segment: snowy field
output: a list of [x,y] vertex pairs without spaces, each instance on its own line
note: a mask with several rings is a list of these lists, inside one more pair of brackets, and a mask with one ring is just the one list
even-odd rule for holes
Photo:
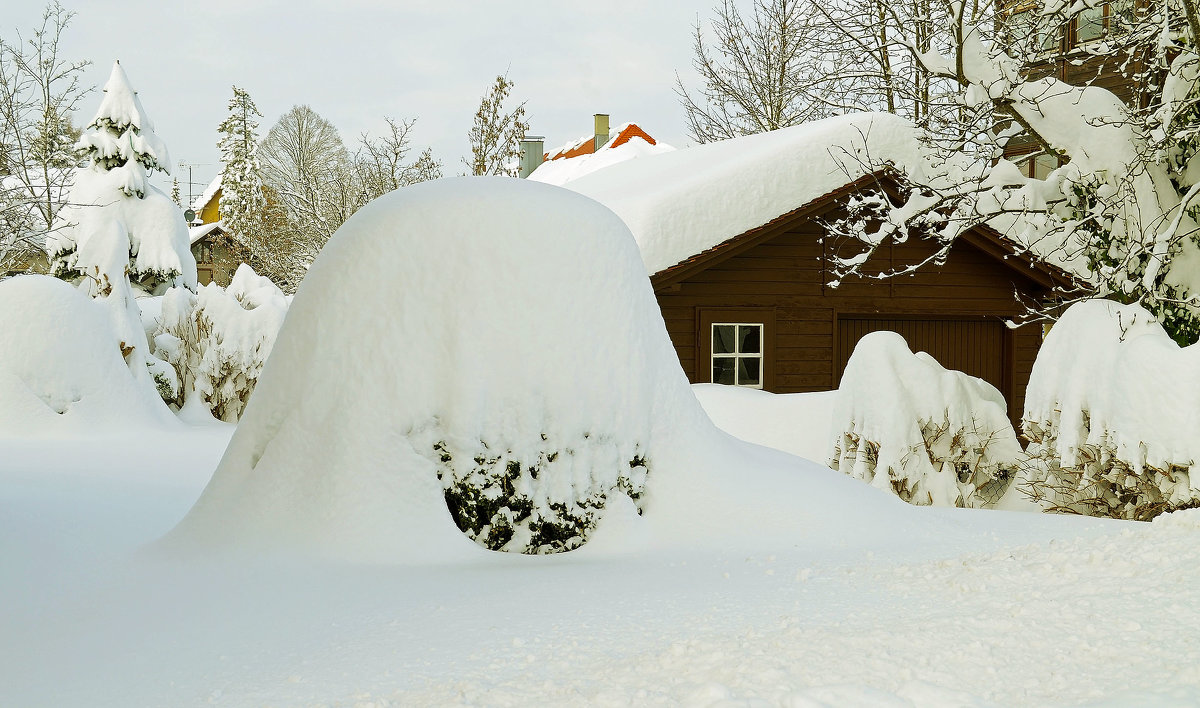
[[[1197,705],[1200,688],[1200,512],[1182,512],[1148,525],[1007,512],[914,508],[812,463],[788,461],[814,496],[795,500],[798,535],[768,528],[728,544],[622,551],[619,543],[551,557],[482,556],[479,562],[436,566],[369,565],[268,557],[180,558],[148,546],[184,516],[215,468],[232,428],[212,426],[176,432],[149,431],[128,439],[3,441],[0,493],[0,706],[779,705],[791,706]],[[727,396],[697,387],[711,414],[754,421],[789,409],[802,420],[820,410],[828,396]],[[875,510],[868,516],[825,508],[857,502]]]
[[[399,190],[361,209],[325,248],[292,304],[237,428],[198,415],[172,416],[140,364],[131,377],[100,306],[57,281],[32,277],[0,283],[13,334],[0,347],[0,583],[0,706],[152,706],[958,706],[1197,705],[1200,698],[1200,510],[1178,512],[1145,524],[1007,511],[917,507],[825,466],[835,404],[831,394],[780,395],[688,384],[666,332],[634,239],[617,216],[579,195],[537,183],[462,178]],[[542,556],[489,552],[576,549]]]

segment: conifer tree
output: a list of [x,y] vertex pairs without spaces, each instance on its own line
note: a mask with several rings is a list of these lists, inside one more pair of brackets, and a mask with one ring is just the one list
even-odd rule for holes
[[68,202],[59,215],[60,223],[47,241],[53,274],[78,283],[81,290],[109,306],[123,352],[136,377],[145,377],[148,345],[135,298],[136,291],[159,292],[174,284],[195,288],[196,270],[181,209],[165,194],[148,183],[150,170],[169,172],[171,163],[165,144],[155,133],[151,122],[118,61],[106,83],[100,107],[75,147],[86,166],[78,169]]
[[256,154],[258,142],[256,117],[262,117],[246,90],[233,86],[233,97],[228,104],[229,116],[217,127],[221,137],[218,144],[223,164],[219,210],[226,230],[234,240],[248,248],[263,238],[268,205],[264,193],[260,165]]

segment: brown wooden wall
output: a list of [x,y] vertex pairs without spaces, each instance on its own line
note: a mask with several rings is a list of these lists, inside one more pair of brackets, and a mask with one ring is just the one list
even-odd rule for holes
[[[780,393],[817,391],[835,389],[850,353],[845,349],[867,331],[883,328],[901,331],[913,346],[914,340],[933,343],[924,347],[947,367],[964,369],[993,383],[1008,399],[1011,418],[1019,420],[1026,384],[1041,338],[1040,326],[1029,325],[1013,330],[1002,325],[1003,319],[1023,312],[1014,295],[1014,288],[1029,296],[1040,297],[1042,287],[999,259],[960,239],[942,266],[929,265],[912,275],[876,280],[854,279],[832,288],[829,258],[832,253],[850,254],[833,244],[822,245],[818,221],[801,218],[773,238],[674,283],[656,285],[656,292],[666,325],[685,371],[692,382],[709,382],[710,323],[714,321],[766,321],[764,389]],[[874,272],[919,261],[933,253],[932,246],[921,240],[887,248],[867,262],[863,270]]]

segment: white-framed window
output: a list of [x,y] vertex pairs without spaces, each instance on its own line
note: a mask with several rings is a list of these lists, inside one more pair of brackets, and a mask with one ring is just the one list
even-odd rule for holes
[[764,327],[763,323],[732,322],[714,322],[711,326],[711,381],[715,383],[740,386],[763,389],[763,337]]

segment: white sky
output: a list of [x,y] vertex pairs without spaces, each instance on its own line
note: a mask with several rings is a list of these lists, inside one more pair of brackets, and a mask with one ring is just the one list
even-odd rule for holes
[[[248,91],[262,112],[260,136],[292,105],[306,103],[337,127],[349,146],[362,131],[381,131],[384,116],[417,118],[413,147],[432,146],[447,175],[461,173],[468,148],[466,134],[480,97],[497,74],[505,72],[516,82],[514,97],[525,101],[533,133],[546,136],[548,148],[591,132],[593,113],[610,113],[613,126],[635,120],[652,135],[678,147],[688,144],[683,112],[672,89],[676,71],[692,84],[690,29],[699,17],[707,23],[714,0],[608,0],[604,3],[563,0],[523,0],[502,3],[479,0],[345,0],[335,3],[259,0],[215,0],[183,3],[172,0],[64,0],[64,6],[77,13],[62,42],[66,56],[93,61],[85,80],[98,91],[86,99],[78,123],[86,122],[99,104],[99,87],[107,78],[113,61],[119,58],[173,159],[185,198],[187,170],[178,163],[193,163],[194,194],[219,171],[216,127],[225,116],[234,83]],[[12,40],[17,29],[27,34],[41,18],[42,0],[0,0],[0,36]]]

